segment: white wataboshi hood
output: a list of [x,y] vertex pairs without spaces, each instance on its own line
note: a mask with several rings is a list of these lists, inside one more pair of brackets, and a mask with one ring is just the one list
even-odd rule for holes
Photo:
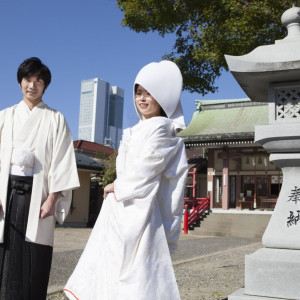
[[[140,85],[150,93],[160,105],[165,112],[169,119],[171,119],[174,125],[175,129],[183,129],[186,127],[185,124],[180,98],[182,90],[182,76],[180,71],[176,64],[170,61],[165,60],[158,63],[154,62],[148,64],[141,69],[138,74],[135,80],[133,90],[133,94],[135,94],[134,88],[136,84]],[[142,119],[142,115],[135,106],[137,113],[140,119]]]

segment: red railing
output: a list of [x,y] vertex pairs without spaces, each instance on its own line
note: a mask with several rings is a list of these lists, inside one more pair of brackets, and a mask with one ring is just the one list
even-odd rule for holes
[[184,206],[185,210],[184,215],[184,234],[188,234],[188,228],[191,226],[201,218],[210,208],[210,196],[205,197],[207,198],[198,198],[190,197],[184,198]]
[[192,171],[188,172],[189,179],[188,177],[186,188],[192,188],[192,197],[185,197],[184,200],[184,210],[185,208],[184,217],[184,234],[188,234],[188,228],[194,224],[196,222],[210,209],[210,198],[209,196],[205,198],[197,198],[196,195],[196,173],[197,169],[193,167]]

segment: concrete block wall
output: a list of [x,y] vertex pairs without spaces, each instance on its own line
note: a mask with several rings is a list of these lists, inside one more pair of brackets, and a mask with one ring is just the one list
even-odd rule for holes
[[209,236],[227,236],[249,238],[261,238],[268,224],[272,214],[252,214],[240,213],[242,214],[234,213],[209,213],[200,221],[200,225],[196,225],[193,230],[189,230],[189,233],[194,235]]

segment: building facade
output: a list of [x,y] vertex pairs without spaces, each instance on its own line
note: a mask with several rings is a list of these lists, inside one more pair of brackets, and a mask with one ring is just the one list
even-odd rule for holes
[[98,78],[81,81],[80,109],[78,135],[78,139],[94,142],[101,144],[107,145],[117,150],[122,136],[123,116],[124,90],[116,86],[110,86],[110,84]]
[[92,227],[94,224],[97,218],[101,208],[103,200],[103,188],[101,182],[98,181],[103,175],[105,167],[104,161],[99,157],[104,155],[108,156],[113,155],[116,151],[113,149],[100,144],[83,140],[78,140],[73,143],[75,152],[77,167],[80,183],[80,188],[73,191],[71,208],[65,223],[66,226],[86,227],[87,226]]
[[[102,202],[102,195],[97,197],[96,201],[94,201],[93,193],[95,188],[90,178],[96,175],[94,174],[100,174],[103,172],[104,166],[102,163],[91,158],[87,155],[82,153],[75,150],[76,161],[79,179],[80,181],[80,187],[72,191],[72,200],[70,210],[65,222],[64,226],[68,226],[85,227],[88,225],[93,225],[94,221],[100,210]],[[74,142],[74,146],[76,146],[76,142]],[[97,205],[95,208],[95,202]]]
[[[252,102],[248,99],[236,99],[232,100],[216,100],[196,101],[197,108],[190,123],[185,130],[181,131],[178,135],[184,139],[191,168],[197,168],[196,185],[196,197],[205,197],[208,193],[211,198],[211,208],[220,208],[226,210],[230,208],[243,209],[273,209],[281,188],[282,178],[282,171],[274,164],[269,161],[269,155],[265,149],[255,142],[254,134],[255,126],[267,124],[269,116],[267,103],[258,103]],[[187,190],[186,196],[190,197],[191,192]],[[205,171],[203,166],[208,167]]]

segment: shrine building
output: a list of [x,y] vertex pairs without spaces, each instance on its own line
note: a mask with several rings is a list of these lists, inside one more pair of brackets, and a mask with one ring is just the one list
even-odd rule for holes
[[[225,210],[231,209],[268,210],[273,210],[280,191],[282,180],[282,172],[277,166],[269,161],[269,154],[254,139],[255,126],[269,124],[268,103],[253,102],[247,98],[245,99],[215,100],[196,100],[196,110],[189,125],[178,134],[185,142],[191,172],[188,178],[188,186],[192,186],[193,169],[195,182],[193,194],[197,197],[204,197],[209,194],[211,199],[210,205],[211,209],[218,208]],[[192,192],[192,187],[186,189],[186,196],[191,198]]]

